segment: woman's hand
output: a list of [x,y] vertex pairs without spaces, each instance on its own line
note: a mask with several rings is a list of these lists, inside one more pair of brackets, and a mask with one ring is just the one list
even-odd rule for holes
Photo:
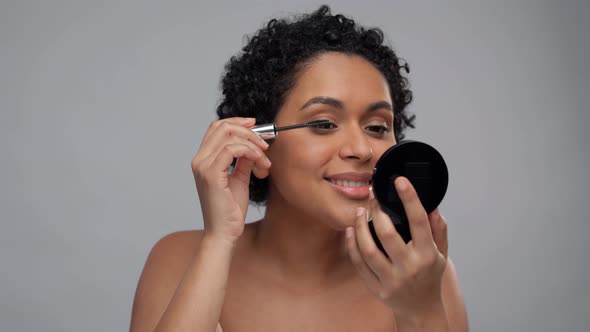
[[377,234],[385,250],[390,258],[386,257],[377,247],[371,236],[367,221],[368,213],[362,208],[358,209],[354,227],[350,227],[346,230],[348,251],[352,261],[371,292],[394,311],[397,317],[407,317],[414,318],[431,316],[436,312],[444,311],[441,293],[441,282],[448,255],[447,226],[445,219],[439,214],[438,209],[427,215],[412,185],[406,178],[398,177],[395,181],[396,188],[404,206],[409,223],[412,239],[407,245],[395,229],[390,219],[381,209],[373,197],[370,198],[370,211]]
[[[204,220],[205,235],[216,237],[226,240],[233,244],[240,237],[243,232],[249,200],[249,183],[251,171],[259,178],[267,177],[271,163],[263,152],[268,148],[268,144],[248,128],[255,124],[255,118],[229,118],[211,123],[202,141],[200,148],[192,160],[191,165],[198,193]],[[235,157],[237,162],[231,175],[230,168]]]

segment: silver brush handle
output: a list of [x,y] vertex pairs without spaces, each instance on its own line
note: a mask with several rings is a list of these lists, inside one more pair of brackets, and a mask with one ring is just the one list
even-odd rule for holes
[[271,140],[277,137],[278,135],[275,124],[271,123],[269,124],[263,124],[259,125],[249,128],[251,130],[264,140]]

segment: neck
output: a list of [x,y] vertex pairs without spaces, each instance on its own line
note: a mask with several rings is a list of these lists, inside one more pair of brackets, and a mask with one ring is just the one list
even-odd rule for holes
[[257,223],[253,241],[254,247],[265,260],[271,261],[277,272],[281,277],[298,280],[299,285],[306,283],[317,285],[334,282],[335,278],[346,278],[356,274],[350,260],[345,245],[344,232],[332,229],[325,224],[309,215],[291,207],[275,195],[270,196],[276,198],[268,202],[264,218]]

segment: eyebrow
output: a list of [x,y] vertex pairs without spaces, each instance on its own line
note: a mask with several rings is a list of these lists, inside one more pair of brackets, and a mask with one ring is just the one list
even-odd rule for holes
[[[308,100],[300,109],[300,111],[314,104],[319,104],[328,105],[338,109],[344,109],[343,103],[339,100],[334,98],[322,96],[317,96],[319,97],[314,97]],[[385,101],[379,101],[368,105],[367,110],[368,112],[372,112],[381,109],[386,109],[392,111],[394,110],[391,104]]]

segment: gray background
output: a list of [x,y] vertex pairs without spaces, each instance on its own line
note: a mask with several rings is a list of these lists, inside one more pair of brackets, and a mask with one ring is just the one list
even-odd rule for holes
[[[241,3],[182,1],[2,1],[0,12],[0,222],[0,331],[126,331],[136,284],[150,247],[163,235],[177,230],[202,228],[201,214],[189,165],[219,98],[218,83],[225,62],[243,46],[243,36],[253,32],[270,18],[315,9],[320,2],[266,0]],[[407,138],[429,141],[446,156],[451,176],[449,191],[441,208],[450,225],[451,254],[459,271],[473,331],[588,331],[590,320],[590,253],[588,208],[590,159],[588,125],[590,32],[589,1],[509,1],[481,3],[401,2],[391,0],[376,2],[359,1],[331,2],[334,12],[352,15],[360,23],[382,27],[390,43],[412,66],[410,78],[416,98],[410,109],[418,116],[417,127]],[[263,212],[251,208],[249,221]]]

